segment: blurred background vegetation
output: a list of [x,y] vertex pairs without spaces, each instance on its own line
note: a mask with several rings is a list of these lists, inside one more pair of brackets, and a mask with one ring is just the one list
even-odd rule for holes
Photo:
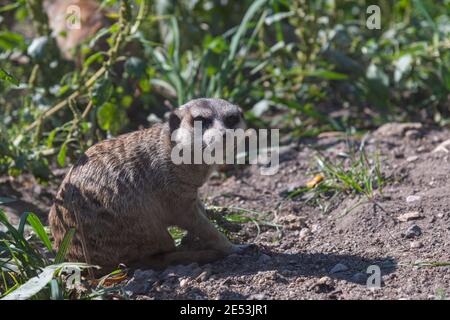
[[[39,0],[4,0],[0,7],[0,173],[14,175],[30,172],[43,181],[51,179],[51,168],[66,165],[96,141],[161,121],[170,110],[196,97],[220,97],[236,103],[245,109],[250,126],[280,128],[285,137],[295,139],[305,136],[313,136],[325,131],[344,131],[352,134],[371,129],[387,121],[420,121],[434,127],[448,125],[450,117],[450,0],[437,1],[427,0],[374,1],[356,0],[258,0],[252,1],[213,0],[105,1],[99,2],[105,20],[97,31],[69,52],[61,52],[53,36],[65,37],[65,32],[54,34],[49,26],[44,3]],[[381,30],[371,30],[366,27],[367,7],[376,3],[381,9]]]

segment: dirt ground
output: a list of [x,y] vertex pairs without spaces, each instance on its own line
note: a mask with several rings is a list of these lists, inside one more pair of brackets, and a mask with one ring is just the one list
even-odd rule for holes
[[[257,247],[208,265],[173,266],[163,271],[137,270],[123,288],[134,299],[441,299],[450,296],[450,159],[450,147],[434,149],[450,138],[450,130],[424,129],[417,125],[384,125],[368,136],[366,147],[368,153],[380,151],[382,167],[387,182],[382,195],[376,197],[377,206],[364,200],[363,196],[341,196],[331,201],[324,201],[321,206],[308,203],[302,196],[290,200],[285,194],[302,186],[314,176],[316,149],[332,158],[347,150],[348,145],[344,137],[330,134],[314,139],[297,142],[282,149],[279,172],[273,176],[262,176],[258,166],[249,166],[226,177],[213,177],[201,190],[201,195],[209,205],[249,209],[265,214],[263,219],[276,223],[279,228],[247,222],[238,232],[230,233],[234,242],[255,243]],[[13,218],[24,211],[34,211],[45,218],[57,185],[41,186],[20,178],[14,180],[3,178],[0,182],[0,196],[13,196],[21,200],[5,208]],[[366,283],[368,266],[378,266],[381,272],[381,288],[369,289]],[[345,212],[360,202],[352,211]],[[328,204],[327,213],[322,209]]]

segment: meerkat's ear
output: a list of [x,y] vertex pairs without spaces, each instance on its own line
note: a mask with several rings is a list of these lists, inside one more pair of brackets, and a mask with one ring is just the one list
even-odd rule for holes
[[169,124],[170,132],[172,132],[179,128],[181,123],[181,116],[178,111],[179,110],[174,110],[176,111],[171,112],[169,116]]

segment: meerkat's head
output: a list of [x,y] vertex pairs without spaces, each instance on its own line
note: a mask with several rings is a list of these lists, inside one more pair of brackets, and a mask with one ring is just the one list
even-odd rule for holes
[[225,147],[225,141],[228,133],[232,130],[241,129],[242,133],[246,128],[243,113],[240,107],[222,99],[212,99],[202,98],[193,100],[181,106],[170,114],[169,121],[170,132],[172,133],[172,141],[179,145],[192,146],[194,142],[201,146],[203,149],[213,147],[218,144]]

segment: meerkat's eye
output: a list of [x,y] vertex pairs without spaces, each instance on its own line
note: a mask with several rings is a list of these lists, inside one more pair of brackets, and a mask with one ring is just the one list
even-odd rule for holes
[[239,123],[240,119],[241,118],[237,115],[229,115],[231,116],[227,116],[224,120],[224,123],[226,127],[231,128],[235,126]]
[[195,122],[201,122],[203,127],[208,127],[212,123],[212,119],[203,117],[204,116],[197,116],[193,118],[193,122],[195,125]]

